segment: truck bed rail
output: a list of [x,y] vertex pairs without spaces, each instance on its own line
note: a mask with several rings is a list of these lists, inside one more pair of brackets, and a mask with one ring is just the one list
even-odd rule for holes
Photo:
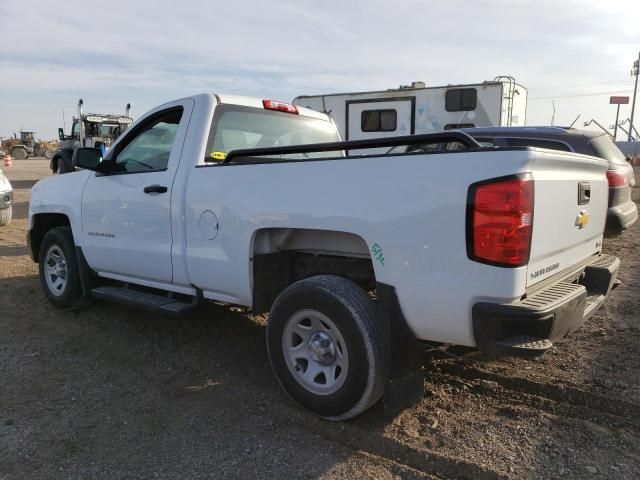
[[[271,156],[290,154],[336,151],[348,151],[352,150],[422,144],[428,143],[430,144],[456,141],[462,144],[468,149],[479,149],[483,148],[474,138],[463,132],[452,131],[427,134],[402,136],[384,138],[347,141],[276,147],[234,150],[228,153],[222,163],[229,163],[238,158],[245,158]],[[214,159],[206,158],[206,162],[214,162]]]

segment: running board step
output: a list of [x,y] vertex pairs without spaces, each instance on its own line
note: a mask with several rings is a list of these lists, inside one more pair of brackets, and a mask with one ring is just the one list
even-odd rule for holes
[[134,290],[130,288],[109,286],[104,286],[92,289],[91,294],[93,298],[108,300],[128,305],[133,305],[161,313],[176,316],[183,314],[192,309],[194,305],[189,303],[165,296]]
[[523,335],[519,335],[510,337],[494,342],[495,348],[504,354],[533,357],[541,355],[550,348],[551,348],[553,344],[550,340],[546,339]]

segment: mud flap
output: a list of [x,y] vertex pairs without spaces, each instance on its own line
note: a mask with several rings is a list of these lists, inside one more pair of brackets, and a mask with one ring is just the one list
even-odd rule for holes
[[377,312],[383,334],[382,344],[385,361],[385,381],[383,402],[385,415],[395,416],[405,409],[420,401],[424,394],[423,348],[408,325],[400,307],[394,287],[381,283],[377,283]]
[[75,246],[76,261],[78,270],[78,274],[80,282],[80,285],[83,296],[88,300],[91,296],[91,291],[98,283],[98,277],[94,271],[89,266],[84,255],[81,246]]

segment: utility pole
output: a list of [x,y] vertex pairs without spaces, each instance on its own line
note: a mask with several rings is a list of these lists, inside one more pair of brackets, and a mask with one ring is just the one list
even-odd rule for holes
[[638,55],[638,60],[634,61],[633,67],[631,71],[631,75],[635,77],[635,84],[633,98],[632,106],[631,115],[630,119],[631,127],[629,131],[628,141],[632,141],[632,136],[631,132],[633,131],[634,113],[636,100],[636,96],[638,85],[638,78],[640,71],[640,51]]

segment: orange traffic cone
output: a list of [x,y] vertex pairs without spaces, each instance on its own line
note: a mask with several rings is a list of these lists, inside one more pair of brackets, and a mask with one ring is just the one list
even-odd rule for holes
[[4,157],[4,166],[7,167],[11,167],[12,165],[12,157],[7,152]]

